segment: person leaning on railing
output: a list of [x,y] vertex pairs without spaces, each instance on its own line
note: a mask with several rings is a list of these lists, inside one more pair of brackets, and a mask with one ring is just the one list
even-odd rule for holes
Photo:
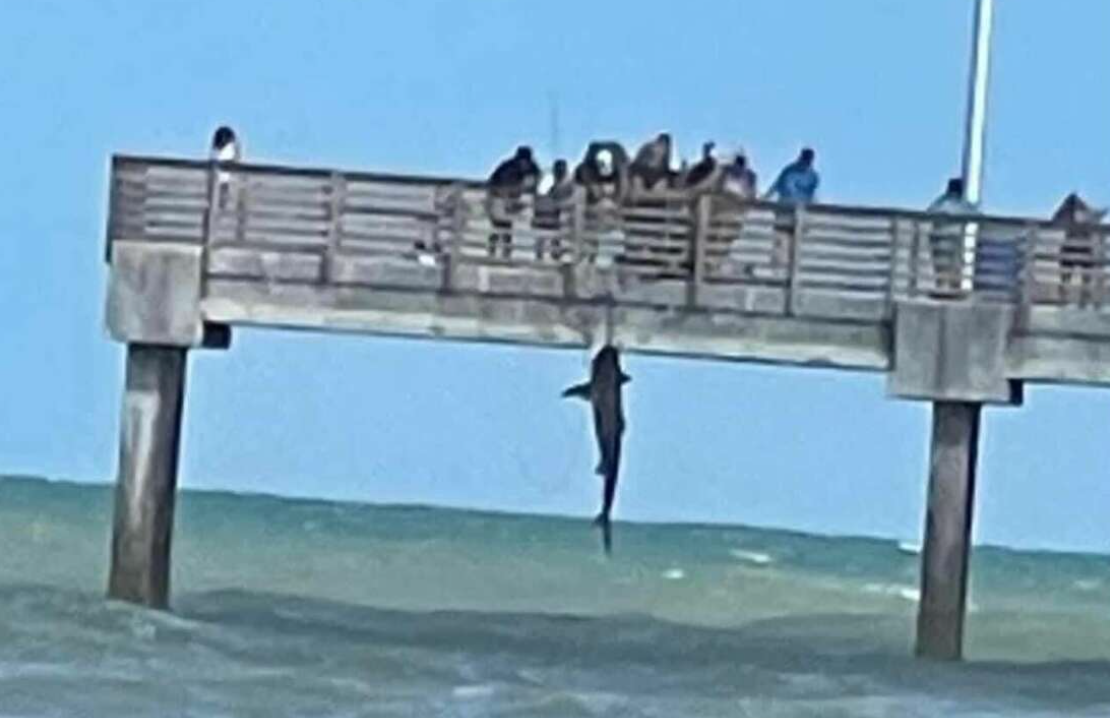
[[[693,239],[696,235],[699,211],[698,207],[702,197],[708,195],[710,198],[721,191],[724,177],[722,166],[714,155],[715,143],[710,141],[703,144],[701,157],[695,164],[689,167],[682,177],[680,187],[687,195],[689,205],[690,227],[689,238]],[[692,270],[696,251],[691,240],[688,245],[689,260],[682,262],[685,269]],[[707,247],[707,254],[720,255],[719,251],[709,252]]]
[[680,245],[673,248],[667,245],[670,238],[667,215],[671,206],[667,191],[679,188],[679,175],[672,169],[673,145],[671,136],[664,131],[640,147],[628,168],[629,188],[625,203],[633,218],[633,229],[626,234],[622,250],[616,261],[626,265],[651,266],[662,271],[661,277],[680,269],[684,248]]
[[629,193],[629,165],[627,153],[619,143],[610,141],[602,142],[590,142],[583,159],[575,169],[574,182],[583,189],[586,203],[585,226],[588,236],[583,241],[585,247],[583,253],[587,260],[595,261],[598,250],[598,235],[620,226],[620,208]]
[[488,245],[488,253],[490,257],[496,257],[499,251],[503,258],[510,258],[512,250],[512,228],[513,218],[523,210],[523,196],[527,193],[535,193],[540,177],[540,169],[534,160],[531,148],[527,146],[520,146],[512,157],[499,163],[490,176],[487,189],[486,210],[493,229],[489,236]]
[[[733,239],[738,238],[743,232],[746,203],[758,199],[758,179],[756,173],[750,168],[745,150],[740,146],[721,163],[720,182],[720,190],[722,194],[740,200],[739,206],[733,206],[731,210],[735,218],[735,226],[728,232],[715,232],[710,234],[710,245],[708,253],[711,268],[718,268],[727,261]],[[739,268],[740,273],[749,277],[754,274],[754,268],[748,263]]]
[[[963,221],[946,221],[934,219],[929,237],[930,252],[934,269],[936,288],[941,291],[952,291],[960,289],[963,265],[964,240],[968,225]],[[977,213],[977,207],[965,199],[964,184],[962,178],[953,178],[948,181],[945,192],[930,204],[927,210],[930,214],[943,215],[969,215]]]
[[675,174],[671,169],[673,145],[670,134],[663,132],[640,147],[629,167],[629,176],[632,194],[637,195],[654,190],[671,187],[675,180]]
[[536,196],[533,219],[533,227],[541,231],[536,240],[536,258],[540,260],[544,258],[547,249],[546,234],[551,236],[550,253],[551,259],[558,260],[563,256],[563,236],[575,190],[575,186],[570,174],[566,159],[558,159],[552,164],[551,185],[544,191]]
[[626,151],[618,142],[598,141],[590,143],[582,160],[576,168],[574,174],[574,181],[586,190],[586,197],[588,205],[597,205],[607,201],[618,206],[628,194],[629,184],[629,164]]
[[787,207],[776,211],[774,225],[775,239],[772,254],[772,267],[785,264],[790,253],[793,242],[796,208],[814,202],[819,184],[819,176],[814,167],[815,151],[809,147],[802,149],[797,159],[785,167],[762,198],[769,201],[776,198]]

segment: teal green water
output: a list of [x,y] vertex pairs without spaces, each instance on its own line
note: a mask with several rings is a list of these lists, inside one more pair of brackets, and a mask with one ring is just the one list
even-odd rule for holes
[[882,540],[822,537],[739,527],[617,525],[615,554],[605,560],[588,521],[423,508],[374,506],[184,491],[180,498],[174,550],[174,612],[152,612],[103,600],[112,496],[108,487],[0,478],[0,716],[887,716],[1110,715],[1110,559],[1103,556],[1014,552],[983,547],[974,553],[967,665],[938,665],[910,660],[919,557]]

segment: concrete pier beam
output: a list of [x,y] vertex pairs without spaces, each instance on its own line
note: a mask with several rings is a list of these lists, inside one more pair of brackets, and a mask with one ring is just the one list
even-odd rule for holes
[[944,660],[959,660],[962,655],[975,481],[982,405],[974,402],[935,401],[933,405],[932,440],[927,510],[921,567],[921,592],[917,625],[916,654],[921,657]]
[[165,608],[169,602],[170,554],[178,466],[187,352],[186,348],[133,343],[127,346],[126,381],[121,420],[121,437],[108,593],[109,597],[157,608]]

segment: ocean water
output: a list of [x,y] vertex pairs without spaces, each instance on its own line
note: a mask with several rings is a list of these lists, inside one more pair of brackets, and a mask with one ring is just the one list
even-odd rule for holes
[[748,528],[616,524],[614,557],[605,560],[588,521],[408,507],[386,507],[185,491],[180,497],[175,535],[172,614],[151,611],[104,600],[112,497],[110,487],[0,478],[0,716],[461,716],[1110,716],[1110,557],[976,549],[968,630],[968,663],[949,666],[910,659],[919,556],[892,541],[823,537]]

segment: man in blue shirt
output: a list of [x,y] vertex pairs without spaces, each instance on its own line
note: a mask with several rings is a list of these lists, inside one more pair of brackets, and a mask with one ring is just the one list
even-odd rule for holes
[[813,202],[819,183],[819,177],[813,166],[815,154],[811,148],[804,148],[797,159],[782,170],[776,180],[764,195],[764,199],[769,200],[776,196],[782,202],[795,205]]
[[810,203],[814,200],[819,181],[819,177],[813,166],[815,155],[814,151],[807,147],[802,150],[798,158],[782,170],[775,181],[763,196],[763,200],[769,200],[777,196],[780,202],[791,207],[787,210],[775,210],[775,239],[771,255],[771,268],[775,270],[784,264],[789,264],[793,249],[796,215],[796,207]]

